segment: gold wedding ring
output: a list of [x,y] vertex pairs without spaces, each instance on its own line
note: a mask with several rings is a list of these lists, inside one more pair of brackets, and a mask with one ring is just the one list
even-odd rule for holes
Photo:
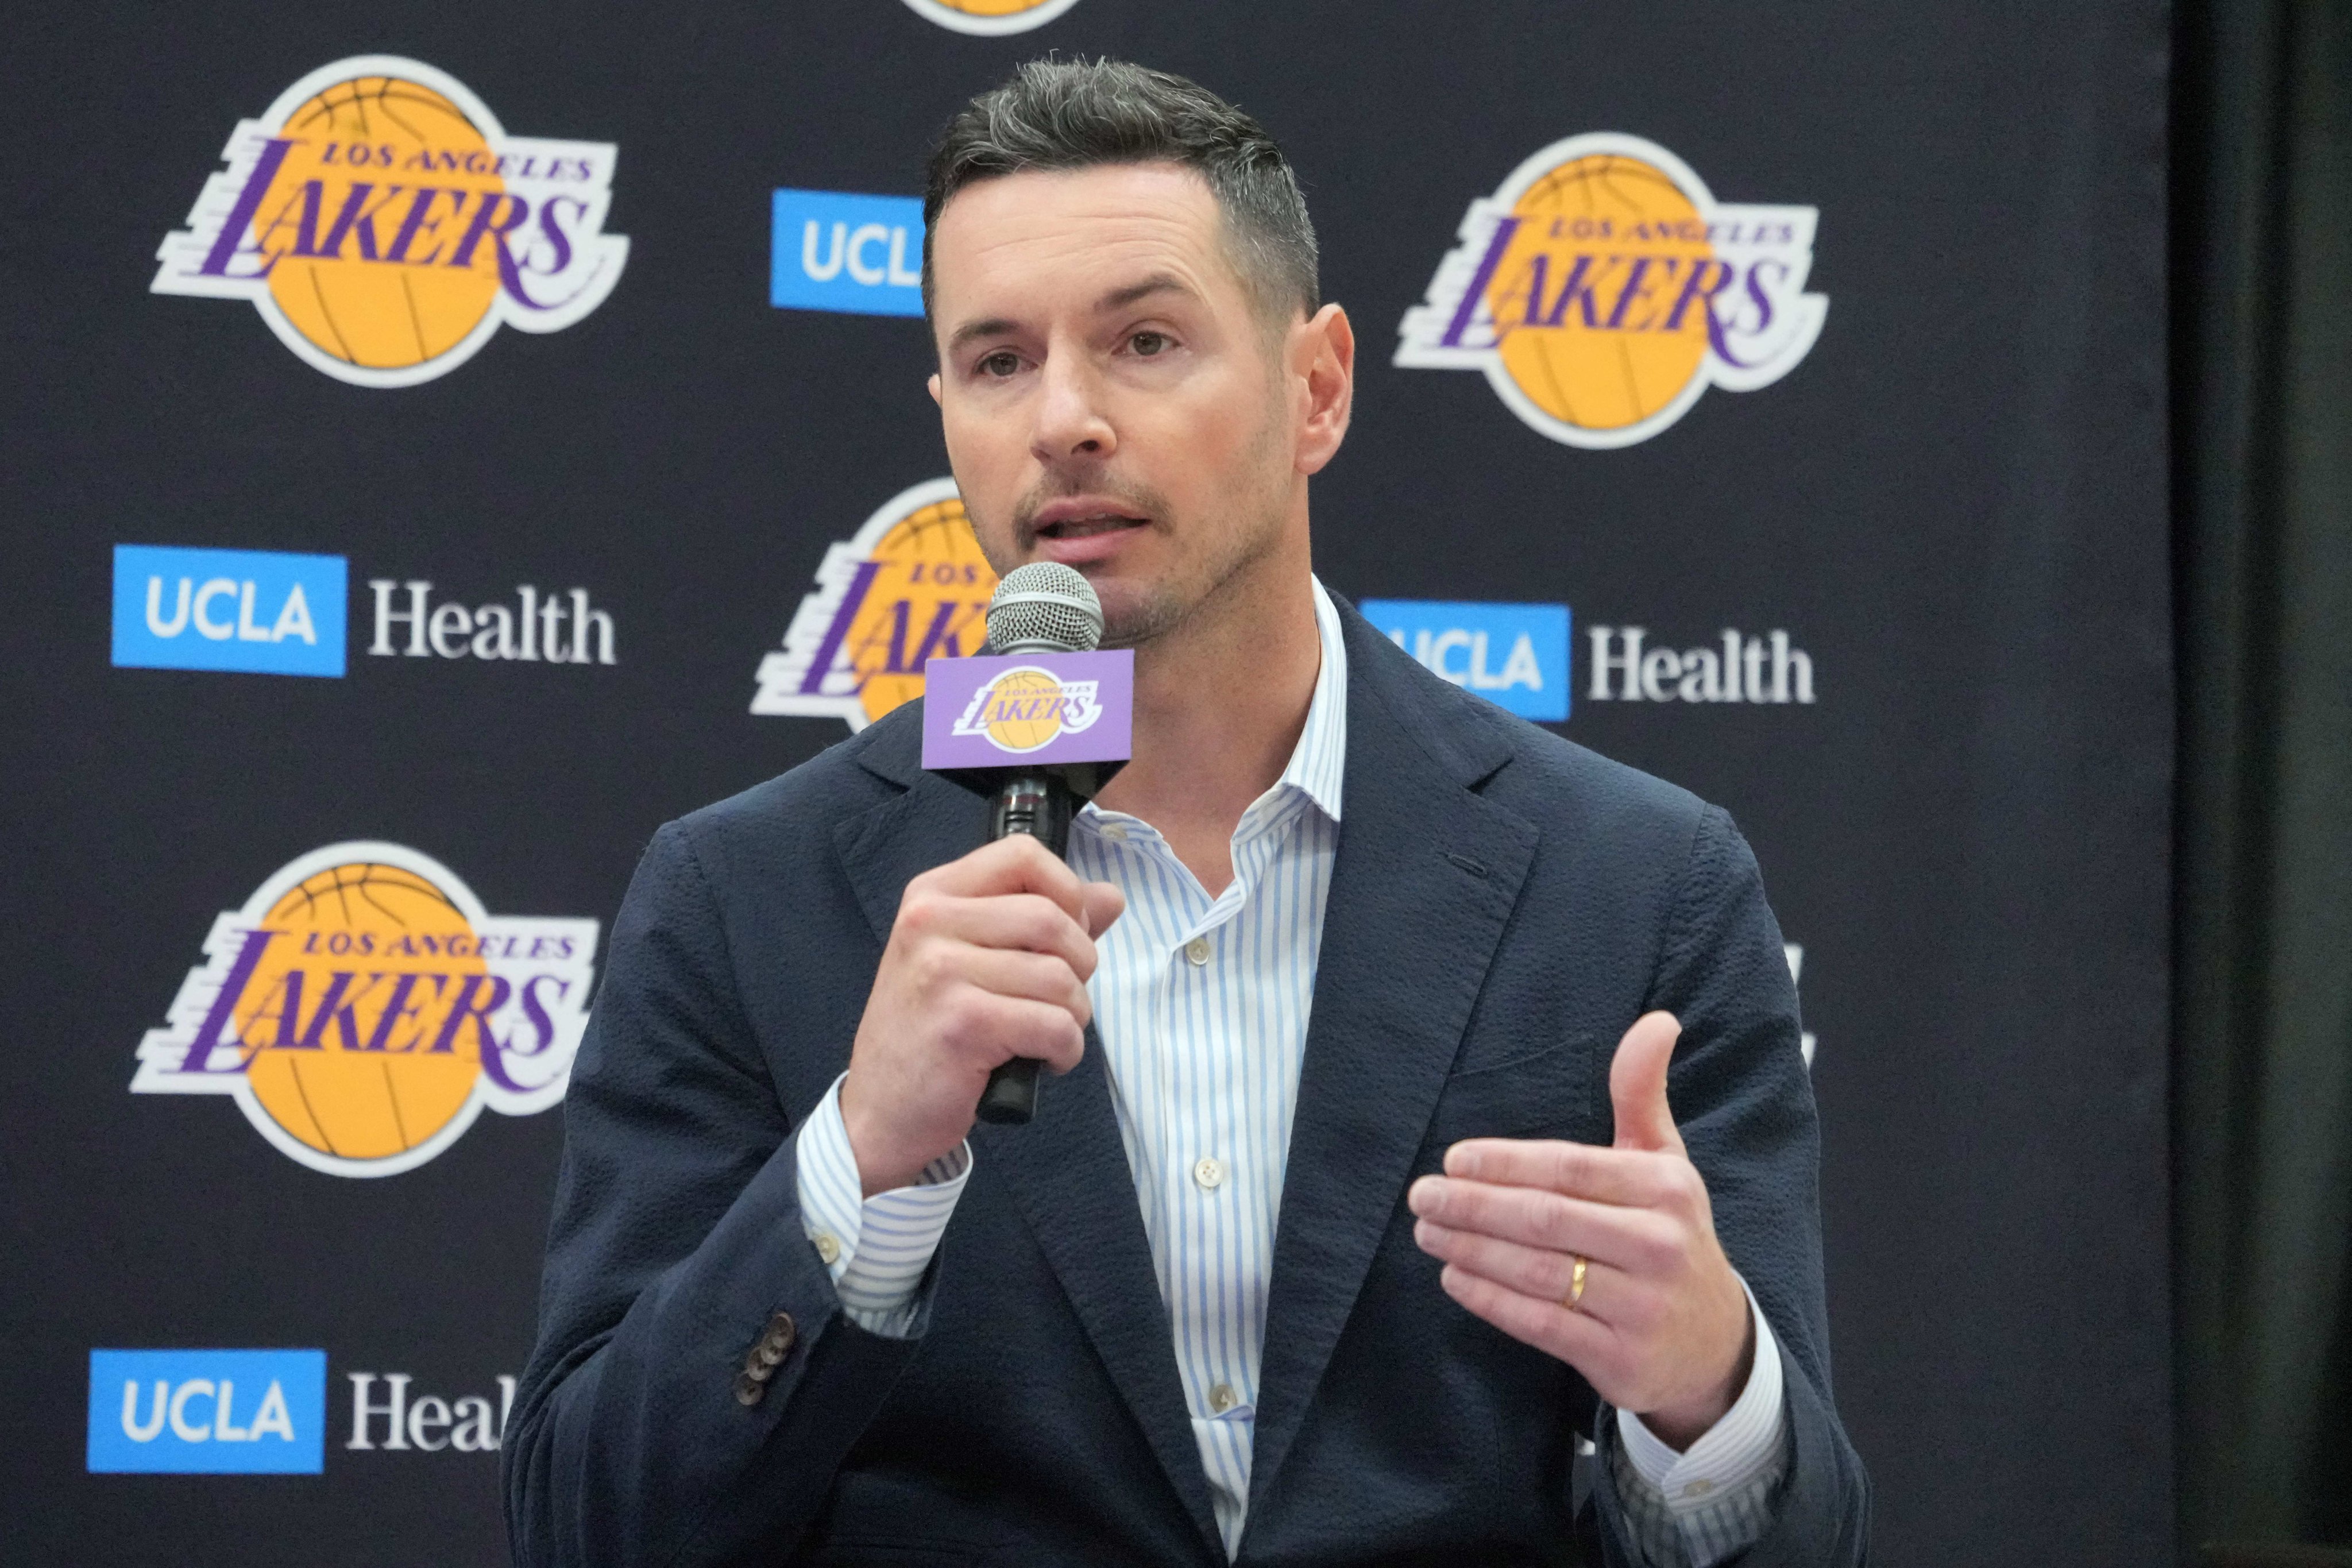
[[1579,1310],[1580,1300],[1586,1288],[1589,1261],[1582,1254],[1572,1254],[1574,1261],[1569,1290],[1563,1300],[1564,1308],[1571,1311]]

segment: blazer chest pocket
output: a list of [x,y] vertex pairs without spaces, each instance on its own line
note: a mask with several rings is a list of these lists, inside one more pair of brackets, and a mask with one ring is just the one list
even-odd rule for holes
[[1512,1054],[1496,1051],[1502,1059],[1476,1062],[1448,1076],[1432,1120],[1430,1140],[1439,1151],[1462,1139],[1478,1137],[1563,1139],[1582,1142],[1606,1142],[1608,1129],[1605,1080],[1607,1047],[1593,1038],[1580,1036]]

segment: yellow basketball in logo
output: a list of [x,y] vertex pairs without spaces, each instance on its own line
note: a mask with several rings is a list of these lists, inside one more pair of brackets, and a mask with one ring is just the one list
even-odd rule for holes
[[270,1118],[303,1145],[342,1159],[384,1159],[417,1147],[441,1130],[466,1106],[480,1070],[480,1024],[451,1014],[480,1007],[487,973],[469,920],[440,889],[415,872],[382,864],[353,862],[312,875],[278,900],[266,919],[273,936],[235,1015],[253,1095]]
[[868,722],[923,694],[922,665],[933,653],[955,657],[977,653],[985,635],[984,614],[998,578],[982,552],[960,498],[921,506],[890,527],[870,553],[877,575],[859,604],[843,646],[860,679],[857,694]]
[[982,36],[999,35],[1025,31],[1046,23],[1071,8],[1077,0],[905,0],[910,8],[935,23],[953,30]]
[[[289,115],[279,135],[293,142],[254,221],[264,249],[277,254],[268,287],[289,324],[325,355],[367,369],[397,370],[433,361],[464,342],[488,317],[500,287],[499,237],[492,232],[468,233],[507,190],[488,140],[451,99],[419,83],[374,75],[349,80],[317,93]],[[509,200],[487,227],[512,213]]]
[[1060,703],[1062,683],[1045,671],[1034,669],[1014,669],[999,678],[984,699],[981,716],[992,741],[1003,750],[1018,752],[1034,751],[1055,739],[1063,730]]
[[1571,159],[1533,182],[1511,208],[1519,223],[1486,288],[1486,302],[1497,329],[1502,363],[1512,381],[1541,411],[1569,425],[1594,430],[1629,427],[1656,414],[1683,395],[1699,371],[1708,346],[1708,311],[1681,298],[1696,269],[1717,266],[1705,220],[1688,195],[1664,172],[1636,158],[1604,153]]

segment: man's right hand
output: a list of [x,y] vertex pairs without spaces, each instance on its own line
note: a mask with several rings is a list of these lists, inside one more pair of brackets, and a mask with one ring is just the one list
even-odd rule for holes
[[968,1135],[991,1070],[1015,1056],[1037,1058],[1058,1075],[1077,1065],[1092,1008],[1085,987],[1097,963],[1094,942],[1124,910],[1124,897],[1109,883],[1085,883],[1034,837],[1015,834],[916,878],[906,888],[855,1042],[839,1106],[866,1196],[907,1184]]

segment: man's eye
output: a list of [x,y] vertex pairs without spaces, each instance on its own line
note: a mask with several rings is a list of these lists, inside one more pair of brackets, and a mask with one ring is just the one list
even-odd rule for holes
[[1134,334],[1130,339],[1130,348],[1139,357],[1151,357],[1162,353],[1171,343],[1166,334],[1155,331],[1143,331]]
[[1008,377],[1016,373],[1019,367],[1019,357],[1009,351],[999,351],[984,357],[976,367],[984,375],[999,378]]

